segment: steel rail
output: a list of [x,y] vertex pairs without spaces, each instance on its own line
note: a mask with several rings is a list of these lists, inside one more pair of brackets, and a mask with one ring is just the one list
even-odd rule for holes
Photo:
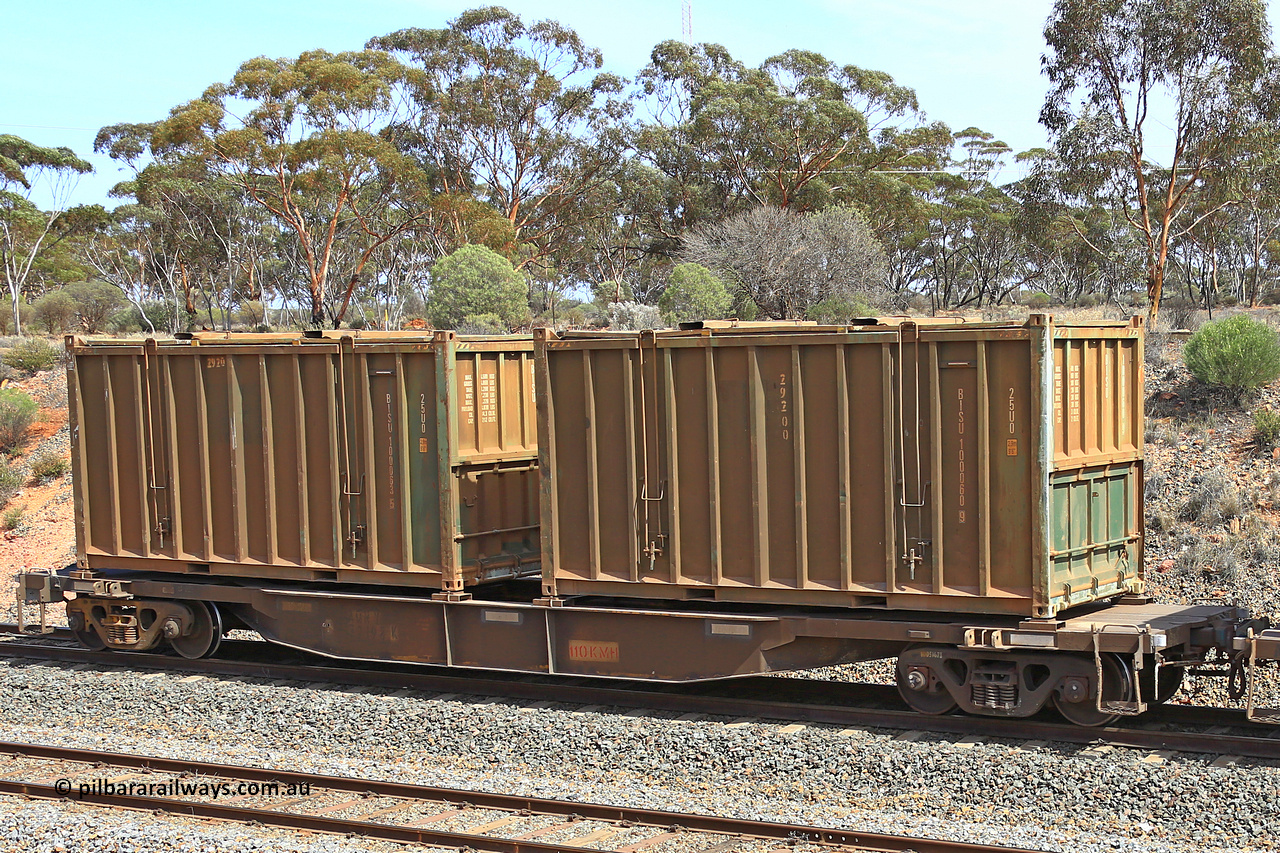
[[[960,715],[930,716],[907,710],[864,708],[767,699],[657,691],[641,683],[634,689],[603,683],[563,683],[546,677],[521,680],[389,670],[208,659],[191,660],[145,653],[98,652],[52,645],[27,645],[0,641],[0,657],[18,658],[293,681],[500,697],[530,701],[550,701],[735,717],[753,717],[781,721],[928,731],[935,733],[1086,744],[1101,742],[1122,747],[1280,760],[1280,737],[1160,730],[1121,726],[1089,728],[1029,718],[1001,718]],[[1243,712],[1221,709],[1215,724],[1262,730],[1262,726],[1245,722]],[[780,689],[798,689],[786,679],[772,679]],[[1207,713],[1199,708],[1189,716],[1204,719]]]
[[[745,841],[756,839],[797,841],[886,853],[991,853],[1035,853],[1027,849],[734,818],[435,787],[362,778],[336,776],[92,750],[0,741],[0,753],[24,757],[255,782],[271,782],[414,801],[450,803],[472,807],[545,815],[574,816],[581,819],[740,837]],[[138,809],[160,809],[166,812],[328,832],[507,853],[550,853],[593,849],[381,823],[157,797],[87,792],[74,801]],[[0,779],[0,792],[52,799],[73,799],[52,785]]]

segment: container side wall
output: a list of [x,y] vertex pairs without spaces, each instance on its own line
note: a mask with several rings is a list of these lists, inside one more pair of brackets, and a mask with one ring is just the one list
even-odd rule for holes
[[304,455],[302,444],[304,409],[297,385],[298,355],[289,355],[278,358],[260,357],[266,380],[266,398],[270,405],[269,432],[264,441],[271,480],[267,508],[274,533],[273,544],[277,561],[296,566],[306,566],[308,562],[305,486],[308,473],[303,463]]
[[436,357],[434,353],[414,351],[403,354],[400,378],[404,387],[409,445],[407,472],[410,507],[410,544],[413,564],[419,566],[439,566],[443,563],[440,525],[434,522],[440,517],[442,496],[436,421],[437,377]]
[[537,444],[533,389],[534,380],[532,354],[529,350],[508,352],[468,348],[466,344],[455,344],[455,393],[457,402],[458,445],[455,454],[458,461],[470,461],[517,456],[536,456]]
[[716,432],[720,476],[718,524],[723,532],[720,571],[722,582],[751,586],[759,585],[756,568],[767,553],[772,532],[763,516],[768,507],[761,503],[770,486],[762,461],[761,442],[764,438],[760,424],[763,418],[757,403],[759,396],[759,376],[752,371],[753,359],[746,347],[716,349],[717,364],[715,390],[718,413]]
[[1060,468],[1140,457],[1142,435],[1140,338],[1136,329],[1085,339],[1075,328],[1073,337],[1057,337],[1054,342],[1054,466]]
[[115,517],[119,512],[119,506],[115,499],[115,467],[114,442],[115,419],[113,413],[114,403],[109,384],[105,358],[77,358],[76,367],[79,408],[79,440],[77,444],[79,466],[82,473],[80,486],[93,482],[94,489],[82,489],[85,519],[84,544],[87,553],[115,553],[119,547]]
[[973,342],[943,342],[936,345],[938,402],[941,412],[939,456],[943,482],[935,485],[935,512],[940,513],[942,580],[933,591],[951,594],[979,595],[979,527],[987,522],[979,508],[982,499],[980,471],[990,458],[984,452],[985,438],[978,429],[980,414],[984,417],[989,403],[985,399],[986,382],[982,383],[984,395],[979,395],[977,344]]
[[[898,433],[892,409],[885,401],[892,395],[892,355],[888,346],[878,343],[850,343],[837,348],[843,355],[842,372],[835,377],[837,394],[845,388],[847,436],[837,437],[836,448],[842,440],[846,446],[841,491],[847,509],[841,509],[841,523],[848,516],[848,569],[849,583],[852,590],[869,594],[884,593],[890,590],[896,566],[894,514],[890,508],[896,506],[895,437]],[[813,453],[814,466],[831,463],[831,454]],[[840,454],[837,450],[834,461],[840,469]]]
[[401,432],[411,426],[404,401],[401,397],[398,365],[395,353],[372,353],[365,357],[365,374],[367,378],[370,413],[369,436],[371,461],[369,478],[370,502],[378,507],[369,539],[374,566],[384,570],[410,570],[413,556],[406,562],[402,524],[401,503],[408,499],[408,488],[403,478],[401,452],[402,439]]
[[708,351],[702,348],[667,349],[669,377],[663,393],[667,427],[666,457],[673,459],[668,474],[673,500],[670,504],[672,533],[669,563],[673,578],[699,584],[714,584],[718,576],[721,546],[719,542],[720,521],[715,497],[719,492],[711,444],[711,431],[715,425],[709,414],[715,389],[709,382],[711,366],[708,360]]
[[1139,542],[1141,533],[1137,517],[1137,493],[1140,488],[1139,467],[1135,464],[1123,463],[1054,473],[1052,481],[1051,601],[1055,611],[1134,589],[1140,574]]
[[[548,402],[554,403],[553,420],[556,445],[562,450],[555,457],[552,479],[566,484],[566,488],[556,490],[556,503],[545,508],[543,514],[557,519],[557,540],[554,553],[557,564],[566,575],[585,578],[597,577],[602,569],[598,561],[602,557],[591,548],[591,537],[597,533],[591,528],[588,499],[600,485],[598,472],[588,464],[600,426],[586,417],[584,387],[592,373],[589,352],[575,352],[548,358],[549,383]],[[612,556],[623,549],[623,540],[610,549]],[[613,492],[623,485],[614,479]]]
[[543,450],[557,483],[547,493],[556,514],[555,559],[544,566],[548,591],[802,604],[960,610],[1034,615],[1048,582],[1033,579],[1039,547],[1033,496],[1042,491],[1036,445],[1041,425],[1030,328],[944,328],[923,326],[907,331],[573,337],[550,341],[545,351],[553,443]]
[[1003,594],[1025,597],[1031,597],[1033,513],[1035,450],[1033,437],[1038,417],[1033,403],[1030,347],[1027,341],[1006,342],[994,341],[986,344],[989,395],[989,474],[990,494],[985,528],[989,537],[988,571],[992,590]]
[[338,420],[335,355],[330,354],[313,354],[299,358],[300,376],[299,391],[303,404],[302,414],[305,456],[303,463],[306,474],[306,498],[309,518],[307,539],[312,565],[337,568],[341,559],[339,543],[343,537],[339,510],[340,478],[339,470]]
[[[440,585],[442,569],[456,551],[462,555],[458,584],[507,576],[537,562],[538,508],[531,341],[504,338],[461,345],[474,394],[471,412],[459,412],[454,394],[439,395],[434,347],[430,340],[339,336],[319,340],[210,338],[189,343],[69,342],[75,357],[70,374],[77,423],[94,424],[74,433],[79,555],[85,565],[279,578],[341,580],[372,573],[377,583],[413,572],[416,585]],[[470,446],[450,436],[440,445],[441,412],[451,425],[472,415]],[[443,550],[439,520],[446,500],[458,522]]]
[[1053,399],[1053,470],[1050,475],[1048,603],[1053,612],[1122,593],[1142,591],[1141,457],[1143,428],[1142,395],[1142,339],[1139,327],[1093,330],[1067,327],[1054,330]]

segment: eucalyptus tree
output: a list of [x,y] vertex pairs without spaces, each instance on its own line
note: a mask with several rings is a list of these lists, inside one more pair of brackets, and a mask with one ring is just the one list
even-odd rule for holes
[[[1196,225],[1189,213],[1193,194],[1227,177],[1241,155],[1241,142],[1257,121],[1256,81],[1264,73],[1271,45],[1265,5],[1261,0],[1057,0],[1044,30],[1048,49],[1042,64],[1051,85],[1039,118],[1055,141],[1064,193],[1088,205],[1098,204],[1121,212],[1142,241],[1150,322],[1157,320],[1171,243]],[[1153,159],[1167,152],[1168,161],[1156,166]],[[1160,108],[1167,102],[1171,106],[1167,117]],[[1217,208],[1201,209],[1203,216]]]
[[148,324],[151,312],[143,304],[160,298],[172,307],[163,315],[174,332],[193,322],[202,310],[207,315],[202,322],[213,327],[229,325],[235,306],[243,300],[263,300],[263,269],[276,229],[267,210],[254,203],[247,193],[201,153],[181,148],[153,149],[158,123],[113,125],[99,130],[94,149],[126,165],[134,174],[111,189],[112,196],[128,200],[114,211],[112,231],[89,254],[101,277],[119,284]]
[[421,76],[384,52],[371,50],[336,54],[314,49],[294,59],[257,58],[243,63],[229,83],[212,85],[200,98],[177,107],[156,126],[149,143],[158,156],[199,157],[212,174],[224,179],[265,210],[296,243],[297,274],[305,284],[310,325],[339,324],[377,249],[407,231],[436,227],[429,182],[421,166],[394,146],[387,130],[400,122],[407,110],[407,88],[419,84]]
[[764,204],[803,212],[849,201],[857,195],[857,185],[873,170],[901,167],[922,138],[913,133],[921,116],[916,94],[884,73],[836,63],[812,51],[788,50],[751,69],[733,58],[721,45],[690,45],[669,41],[658,45],[638,79],[638,95],[648,107],[648,117],[634,128],[633,137],[637,156],[663,176],[668,201],[653,223],[654,233],[676,244],[683,229],[730,216]]
[[[92,170],[92,166],[67,147],[41,147],[15,135],[0,134],[0,270],[9,292],[15,333],[21,334],[22,296],[40,256],[76,233],[99,227],[105,218],[105,210],[96,205],[71,208],[70,199],[80,176]],[[50,200],[49,209],[43,210],[31,199],[37,189],[47,194]]]
[[566,236],[602,184],[610,181],[621,164],[623,144],[620,123],[628,109],[621,78],[602,71],[602,52],[585,44],[575,31],[551,19],[526,24],[520,17],[498,6],[468,10],[441,29],[403,29],[369,41],[367,47],[393,52],[413,67],[411,112],[399,118],[391,135],[401,150],[421,163],[437,190],[478,199],[495,207],[510,224],[518,244],[517,267],[563,265],[567,254]]
[[800,213],[773,206],[762,206],[715,223],[707,223],[692,230],[685,238],[684,258],[712,270],[754,305],[763,316],[775,319],[804,319],[809,309],[832,298],[858,298],[869,303],[884,301],[886,268],[884,251],[859,212],[849,207],[833,207],[815,213]]

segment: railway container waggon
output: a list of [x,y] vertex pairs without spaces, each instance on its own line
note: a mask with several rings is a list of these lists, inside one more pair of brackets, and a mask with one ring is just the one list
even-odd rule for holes
[[228,627],[250,627],[273,642],[339,658],[655,680],[698,680],[894,657],[900,693],[917,711],[1023,717],[1052,704],[1077,724],[1100,725],[1170,698],[1191,666],[1249,676],[1257,662],[1280,658],[1280,632],[1233,605],[1156,605],[1142,596],[1142,331],[1139,322],[1069,327],[1037,314],[1024,324],[871,320],[845,328],[711,323],[678,332],[536,334],[536,339],[326,333],[320,336],[200,336],[184,343],[68,341],[79,556],[75,567],[22,575],[20,597],[32,604],[67,600],[69,621],[87,645],[122,650],[170,646],[187,657],[212,654]]

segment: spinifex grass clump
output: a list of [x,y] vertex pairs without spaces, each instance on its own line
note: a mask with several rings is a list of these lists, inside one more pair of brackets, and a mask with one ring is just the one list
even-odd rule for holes
[[7,351],[2,358],[5,364],[25,374],[30,374],[53,367],[63,355],[61,349],[40,338],[31,338],[21,342]]
[[1240,395],[1269,383],[1280,377],[1280,338],[1275,329],[1244,314],[1240,314],[1204,325],[1187,342],[1183,354],[1186,366],[1195,378],[1203,383],[1230,388]]
[[35,419],[38,408],[37,403],[28,395],[16,389],[0,389],[0,452],[11,452],[22,440]]

